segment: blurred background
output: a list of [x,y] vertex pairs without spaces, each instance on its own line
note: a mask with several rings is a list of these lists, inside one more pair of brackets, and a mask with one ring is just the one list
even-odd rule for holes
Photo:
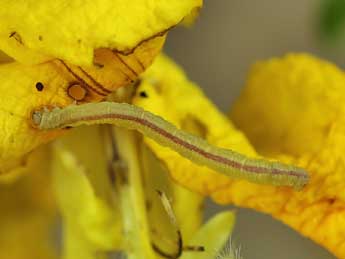
[[[266,59],[276,56],[281,56],[289,52],[307,52],[336,63],[343,68],[345,64],[345,47],[340,46],[345,42],[341,40],[327,42],[319,35],[320,7],[321,0],[231,0],[205,0],[200,16],[196,23],[191,29],[177,28],[170,32],[165,48],[166,52],[182,65],[189,77],[200,85],[206,93],[224,112],[228,112],[232,103],[238,96],[244,83],[250,65],[259,60]],[[242,245],[242,254],[245,259],[310,259],[330,259],[335,258],[322,248],[300,235],[281,223],[266,215],[260,214],[250,210],[236,208],[238,217],[233,237],[236,243]],[[207,218],[221,208],[209,201],[207,208]],[[323,0],[323,2],[342,2],[345,7],[345,0]]]

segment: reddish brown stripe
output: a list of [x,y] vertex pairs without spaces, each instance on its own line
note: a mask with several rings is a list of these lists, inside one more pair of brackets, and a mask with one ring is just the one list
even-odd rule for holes
[[[122,61],[119,57],[116,51],[112,50],[111,53],[113,53],[113,54],[122,64],[123,65],[127,68],[127,67]],[[134,81],[134,79],[126,73],[124,71],[120,70],[127,78],[129,78],[130,81]]]
[[119,55],[114,51],[112,51],[114,54],[120,61],[125,67],[133,73],[135,77],[138,77],[138,73],[122,59],[120,55]]
[[[165,35],[168,31],[176,26],[176,24],[175,24],[170,27],[149,37],[140,41],[134,48],[127,50],[119,51],[121,50],[114,50],[123,55],[127,56],[135,52],[135,50],[145,43],[146,42],[151,41],[149,40],[153,39],[157,37],[161,37]],[[182,23],[183,18],[177,23],[178,25],[181,21]]]
[[126,78],[126,80],[130,81],[128,82],[133,82],[134,80],[127,74],[121,70],[118,71],[123,74]]
[[[250,172],[261,174],[267,173],[269,169],[261,167],[246,165],[248,166],[244,166],[238,162],[216,155],[207,152],[171,134],[163,129],[148,121],[144,119],[126,115],[120,114],[106,114],[100,115],[88,116],[81,118],[65,122],[64,124],[72,124],[80,120],[85,121],[89,121],[107,119],[112,119],[110,118],[119,119],[133,121],[148,127],[159,134],[169,139],[173,142],[197,153],[202,156],[206,158],[229,166],[238,169],[243,169]],[[276,168],[270,171],[272,174],[285,175],[300,177],[304,177],[304,176],[294,171],[286,171]]]
[[144,72],[146,68],[145,67],[143,63],[142,63],[138,57],[134,56],[137,62],[141,68],[142,72]]
[[108,94],[105,94],[101,92],[100,92],[96,89],[95,89],[80,77],[62,60],[60,59],[58,59],[63,65],[69,73],[70,73],[77,79],[79,83],[83,85],[85,87],[93,91],[97,94],[102,96],[106,96]]
[[101,84],[97,81],[89,74],[82,68],[79,65],[78,67],[86,77],[94,83],[99,89],[103,91],[107,94],[113,93],[112,92],[112,91],[106,88]]

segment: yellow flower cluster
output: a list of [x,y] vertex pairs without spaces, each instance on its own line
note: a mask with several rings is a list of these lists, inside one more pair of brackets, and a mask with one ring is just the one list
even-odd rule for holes
[[[201,217],[199,207],[204,199],[158,177],[165,170],[152,165],[163,162],[174,181],[200,194],[210,196],[219,203],[251,208],[268,213],[324,246],[340,258],[345,258],[345,197],[343,193],[345,163],[343,157],[345,142],[344,110],[342,104],[345,100],[345,74],[333,65],[305,54],[290,54],[283,58],[257,63],[250,72],[244,91],[232,109],[231,118],[236,126],[210,102],[196,85],[189,81],[181,69],[164,55],[159,55],[149,69],[144,72],[161,50],[167,30],[183,20],[188,24],[202,4],[202,0],[174,1],[140,1],[107,0],[87,1],[81,6],[79,1],[31,1],[6,1],[0,5],[0,48],[17,61],[0,65],[0,91],[4,97],[0,102],[0,174],[12,172],[37,171],[20,179],[10,187],[6,185],[0,187],[2,213],[0,218],[1,236],[7,239],[0,243],[12,252],[0,258],[54,258],[47,236],[54,220],[55,206],[52,200],[46,172],[50,171],[45,162],[51,161],[55,194],[64,224],[64,258],[94,258],[96,253],[132,248],[154,257],[149,240],[161,242],[161,238],[153,237],[158,227],[149,223],[147,218],[154,218],[153,222],[167,222],[160,211],[156,211],[157,201],[147,205],[142,194],[152,199],[152,190],[164,182],[170,195],[177,199],[172,204],[181,228],[183,237],[189,243],[206,244],[214,250],[197,258],[213,256],[224,243],[233,223],[233,213],[220,214],[200,229]],[[33,111],[42,107],[51,108],[103,100],[114,90],[133,82],[140,78],[132,103],[162,117],[184,130],[204,138],[211,144],[240,152],[252,157],[262,156],[298,165],[310,171],[311,181],[300,193],[286,187],[265,186],[231,179],[212,170],[195,164],[176,153],[144,137],[144,142],[150,150],[140,153],[131,146],[121,147],[136,160],[141,160],[146,187],[135,188],[125,184],[122,196],[134,201],[137,214],[126,203],[114,202],[113,187],[108,175],[109,165],[106,153],[102,153],[99,128],[82,129],[54,146],[52,157],[42,153],[28,155],[32,150],[66,132],[62,130],[44,132],[34,127],[31,122]],[[91,138],[97,154],[83,153],[87,148],[77,141]],[[137,234],[133,239],[130,232],[123,239],[120,233],[128,227]],[[24,238],[22,250],[13,249],[15,243]],[[196,213],[194,217],[185,217],[186,206]],[[41,242],[42,247],[33,250],[33,241]],[[193,254],[183,254],[182,259],[195,258]],[[218,235],[220,239],[215,242],[205,240]],[[127,211],[132,222],[119,212]],[[10,194],[14,197],[6,201],[3,197]],[[146,230],[135,230],[142,223]],[[36,191],[37,183],[45,185]],[[28,238],[34,230],[36,238]],[[143,219],[135,219],[138,213]],[[20,221],[17,215],[26,217]]]

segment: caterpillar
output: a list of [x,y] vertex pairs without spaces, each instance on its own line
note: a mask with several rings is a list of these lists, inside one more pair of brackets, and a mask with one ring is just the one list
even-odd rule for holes
[[203,139],[183,131],[177,128],[173,125],[162,118],[144,110],[139,107],[126,103],[100,102],[69,106],[62,109],[58,108],[51,111],[47,110],[41,110],[33,112],[32,120],[40,129],[45,130],[56,129],[81,125],[104,124],[102,123],[111,124],[133,130],[137,130],[144,135],[151,138],[160,144],[172,149],[193,162],[206,166],[218,172],[237,179],[244,179],[255,183],[276,185],[279,186],[290,186],[298,190],[302,188],[307,182],[309,178],[307,173],[304,169],[275,161],[270,161],[258,158],[251,158],[231,150],[217,147],[210,144]]

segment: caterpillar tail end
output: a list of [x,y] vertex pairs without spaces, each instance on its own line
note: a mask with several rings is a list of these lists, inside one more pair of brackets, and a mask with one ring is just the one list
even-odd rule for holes
[[302,168],[296,168],[296,171],[298,174],[297,178],[294,182],[292,186],[296,191],[301,191],[308,183],[310,179],[310,177],[307,171]]

